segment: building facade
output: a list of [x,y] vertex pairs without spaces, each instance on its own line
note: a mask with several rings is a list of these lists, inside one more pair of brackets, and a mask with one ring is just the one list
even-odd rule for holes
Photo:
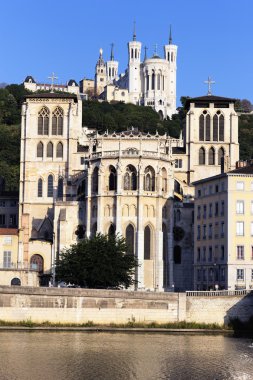
[[242,167],[222,174],[194,182],[195,188],[195,220],[194,243],[194,288],[198,290],[221,289],[246,289],[253,288],[253,203],[252,199],[253,183],[253,166]]

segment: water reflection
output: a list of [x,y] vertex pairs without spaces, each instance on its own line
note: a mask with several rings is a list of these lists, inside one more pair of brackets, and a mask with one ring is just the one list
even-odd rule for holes
[[246,380],[253,379],[253,350],[250,346],[251,341],[220,336],[176,335],[146,334],[59,332],[0,332],[0,380],[20,380],[61,379],[76,380],[80,379],[91,380],[130,380],[134,379],[141,380],[177,379],[188,380],[192,379],[209,380],[216,380],[231,379]]

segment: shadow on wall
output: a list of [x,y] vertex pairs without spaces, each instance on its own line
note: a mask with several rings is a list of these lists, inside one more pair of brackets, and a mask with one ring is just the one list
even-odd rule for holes
[[232,327],[234,331],[234,335],[237,336],[253,337],[253,291],[246,295],[238,302],[228,310],[224,319],[224,324]]

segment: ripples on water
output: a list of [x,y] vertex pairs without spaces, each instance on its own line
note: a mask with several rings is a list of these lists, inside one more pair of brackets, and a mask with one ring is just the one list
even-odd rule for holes
[[183,335],[104,333],[70,332],[0,332],[0,380],[83,380],[158,380],[162,379],[183,380],[228,380],[248,380],[253,379],[253,348],[250,347],[251,341],[244,339],[237,339],[229,337],[204,335]]

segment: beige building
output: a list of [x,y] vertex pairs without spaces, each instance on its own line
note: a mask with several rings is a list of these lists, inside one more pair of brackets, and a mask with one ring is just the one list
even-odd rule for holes
[[87,99],[93,97],[95,92],[94,91],[94,87],[95,83],[93,79],[89,79],[85,78],[79,82],[80,91],[80,95],[86,96]]
[[253,287],[253,199],[252,195],[253,187],[253,166],[248,166],[232,170],[232,171],[198,181],[194,182],[195,188],[195,221],[194,244],[194,288],[200,290],[204,290],[212,288],[227,289],[240,289],[244,288],[248,289]]
[[65,92],[70,93],[79,94],[79,87],[76,81],[72,79],[68,81],[65,85],[63,84],[58,84],[54,83],[54,80],[58,78],[53,75],[52,73],[52,77],[49,77],[52,79],[52,83],[37,83],[32,76],[27,76],[24,81],[24,87],[28,90],[33,91],[31,92],[46,91],[52,91]]

